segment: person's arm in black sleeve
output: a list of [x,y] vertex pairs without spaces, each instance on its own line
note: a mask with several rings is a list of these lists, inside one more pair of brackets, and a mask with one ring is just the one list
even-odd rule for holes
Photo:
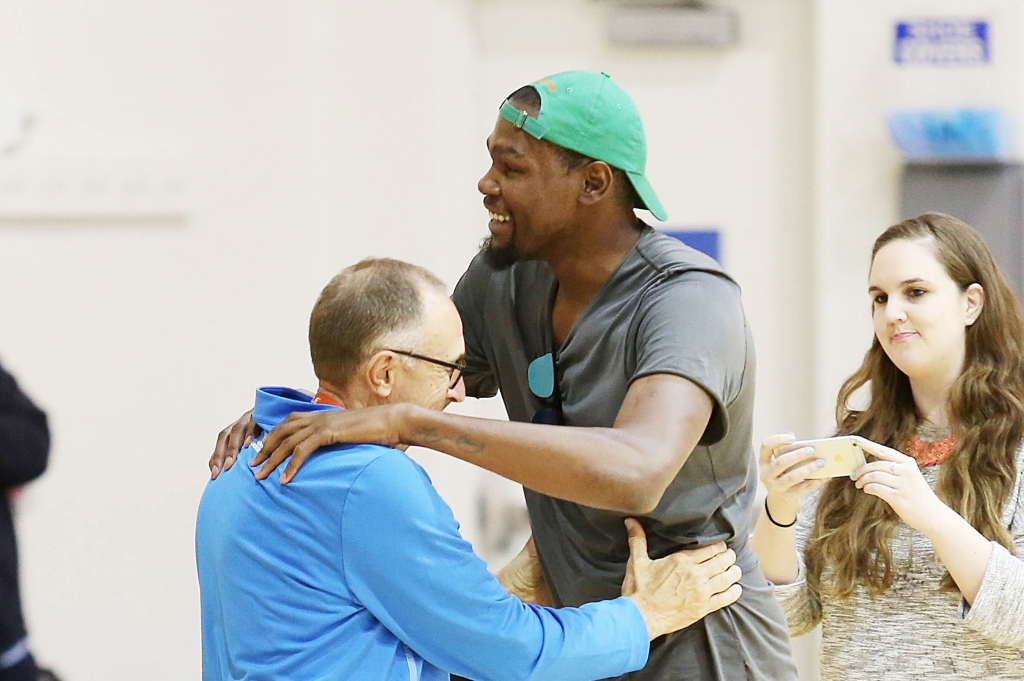
[[9,488],[24,484],[40,476],[47,467],[50,441],[46,415],[21,390],[12,376],[0,366],[0,487]]

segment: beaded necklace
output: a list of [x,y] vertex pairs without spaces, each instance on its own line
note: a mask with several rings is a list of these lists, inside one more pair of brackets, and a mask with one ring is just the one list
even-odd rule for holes
[[924,467],[943,463],[957,443],[957,438],[951,432],[951,428],[921,425],[912,439],[905,445],[904,450],[906,454],[914,458],[920,467]]

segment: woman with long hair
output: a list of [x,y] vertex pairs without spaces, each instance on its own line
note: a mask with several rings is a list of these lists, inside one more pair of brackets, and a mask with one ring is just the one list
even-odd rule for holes
[[794,636],[805,634],[822,623],[822,647],[819,664],[822,679],[1024,679],[1024,522],[1024,497],[1021,472],[1024,465],[1024,315],[981,238],[969,225],[944,214],[928,213],[890,227],[875,241],[868,281],[875,337],[860,368],[841,386],[836,406],[837,434],[857,435],[869,461],[850,476],[823,481],[807,478],[825,462],[809,447],[786,452],[793,435],[766,437],[760,450],[761,478],[769,492],[752,540],[765,574],[774,583]]

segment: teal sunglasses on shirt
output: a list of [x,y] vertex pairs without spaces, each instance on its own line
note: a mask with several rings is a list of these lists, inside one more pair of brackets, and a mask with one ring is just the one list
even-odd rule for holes
[[528,382],[531,392],[536,396],[545,401],[544,405],[536,412],[531,420],[535,424],[563,425],[564,421],[562,413],[561,396],[558,387],[555,363],[553,353],[548,353],[532,360],[528,367]]

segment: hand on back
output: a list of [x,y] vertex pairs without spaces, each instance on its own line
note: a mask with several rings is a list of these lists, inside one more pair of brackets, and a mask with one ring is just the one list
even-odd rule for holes
[[495,575],[508,593],[527,603],[549,607],[553,605],[551,595],[544,578],[532,535],[518,555]]
[[[338,443],[370,443],[393,447],[399,444],[397,433],[389,416],[402,404],[356,409],[293,413],[273,429],[264,439],[262,448],[248,465],[261,466],[255,477],[264,479],[287,459],[290,460],[280,480],[284,483],[290,481],[308,457],[321,447]],[[242,449],[250,444],[259,428],[252,420],[250,410],[220,433],[215,451],[209,462],[212,477],[216,478],[220,471],[229,469]]]
[[633,599],[647,624],[651,640],[668,633],[682,629],[698,621],[708,614],[736,602],[743,592],[738,582],[742,575],[741,569],[735,564],[736,554],[722,542],[691,550],[684,550],[657,560],[649,559],[646,536],[639,522],[629,517],[625,521],[628,534],[630,554],[621,594]]
[[219,433],[215,450],[208,463],[211,473],[211,478],[216,479],[222,471],[229,470],[237,459],[240,451],[251,444],[259,429],[252,417],[252,410],[248,410],[233,423],[226,427]]

